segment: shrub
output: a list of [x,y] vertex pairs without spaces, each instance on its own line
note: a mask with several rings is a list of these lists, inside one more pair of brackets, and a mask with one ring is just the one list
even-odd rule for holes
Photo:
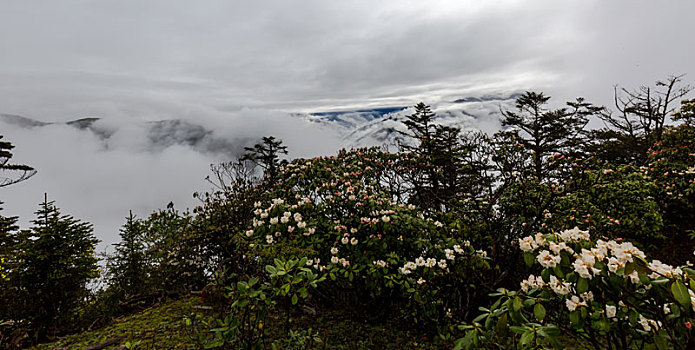
[[689,347],[690,331],[695,313],[695,271],[688,267],[673,267],[656,260],[647,260],[645,254],[628,241],[592,239],[588,232],[575,228],[557,233],[533,235],[519,240],[519,245],[529,266],[541,265],[540,275],[531,275],[523,281],[518,291],[500,290],[493,294],[497,299],[490,308],[480,308],[484,312],[471,324],[463,326],[467,334],[458,341],[457,347],[473,348],[485,343],[487,347],[504,347],[514,343],[524,349],[539,346],[561,348],[560,337],[598,348],[641,348],[650,343],[660,349]]
[[472,275],[478,270],[486,267],[485,252],[477,251],[454,231],[432,218],[426,218],[416,206],[394,202],[378,180],[383,170],[393,163],[393,155],[372,150],[355,150],[341,153],[336,157],[315,158],[308,160],[296,160],[282,170],[280,183],[273,192],[277,197],[265,203],[257,203],[252,224],[244,234],[253,255],[268,263],[276,257],[297,258],[307,257],[307,266],[327,274],[329,280],[320,286],[320,294],[334,306],[365,310],[370,317],[382,317],[395,310],[395,306],[408,305],[403,311],[415,321],[440,320],[466,310],[461,305],[461,295],[473,287]]

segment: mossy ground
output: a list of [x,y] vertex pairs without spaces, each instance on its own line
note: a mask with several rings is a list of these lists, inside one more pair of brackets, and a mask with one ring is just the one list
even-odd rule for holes
[[[289,334],[289,329],[307,336],[310,330],[311,337],[305,337],[308,342],[304,345],[309,349],[444,349],[452,347],[451,342],[444,342],[435,335],[426,335],[413,328],[406,329],[395,323],[380,324],[376,325],[354,320],[345,313],[338,310],[322,310],[314,314],[293,312],[288,328],[285,310],[277,309],[270,313],[265,326],[268,349],[275,342],[278,349],[288,348],[297,348]],[[116,319],[110,325],[98,330],[89,331],[64,337],[54,342],[38,345],[33,349],[84,349],[117,338],[122,338],[115,344],[105,349],[131,348],[136,349],[203,349],[205,344],[199,336],[208,337],[210,326],[194,321],[189,325],[184,319],[193,315],[202,312],[198,307],[202,306],[198,297],[189,297],[168,301],[137,314]]]

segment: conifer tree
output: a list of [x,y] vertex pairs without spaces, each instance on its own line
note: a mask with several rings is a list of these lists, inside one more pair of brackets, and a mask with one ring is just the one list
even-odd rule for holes
[[[0,135],[0,175],[0,187],[8,186],[25,180],[36,174],[36,170],[27,165],[19,164],[11,164],[9,162],[13,155],[10,151],[15,147],[10,142],[1,140],[4,136]],[[17,176],[12,176],[4,175],[7,173],[15,173]]]
[[144,236],[146,233],[146,226],[143,220],[136,218],[131,211],[126,219],[126,223],[121,228],[119,234],[121,238],[120,242],[115,244],[115,253],[108,257],[107,266],[109,284],[117,288],[121,295],[136,295],[142,292],[147,278],[147,268],[146,247],[144,243]]
[[443,126],[434,122],[435,115],[429,106],[421,102],[415,105],[415,112],[407,117],[404,123],[409,132],[400,132],[405,136],[415,139],[418,143],[413,146],[405,144],[400,145],[403,151],[414,153],[422,159],[417,172],[411,180],[413,185],[414,195],[412,201],[424,208],[430,208],[436,210],[446,210],[446,204],[457,195],[459,187],[462,149],[459,138],[460,129],[455,127]]
[[547,157],[556,153],[572,156],[578,156],[578,147],[582,144],[584,137],[584,129],[588,121],[588,116],[601,112],[604,108],[595,106],[579,98],[574,102],[567,102],[568,108],[562,108],[554,110],[548,110],[545,106],[551,98],[541,93],[527,91],[516,100],[517,111],[504,111],[503,126],[510,126],[514,128],[512,132],[523,146],[533,153],[533,173],[539,179],[545,178],[549,171],[546,162]]
[[21,241],[21,232],[16,224],[18,217],[7,217],[0,215],[0,320],[10,320],[15,318],[17,310],[16,300],[17,298],[16,290],[17,282],[16,278],[19,250],[19,244]]
[[279,172],[279,168],[287,161],[279,161],[279,154],[287,154],[287,146],[282,145],[282,140],[278,140],[272,136],[267,137],[262,137],[262,142],[256,144],[252,147],[247,147],[243,148],[247,151],[240,159],[242,161],[248,160],[259,166],[263,169],[265,180],[271,185],[275,183]]
[[59,334],[70,330],[76,308],[81,305],[88,293],[87,283],[99,275],[98,260],[94,253],[98,241],[93,234],[92,225],[62,214],[52,201],[48,201],[46,196],[38,209],[33,225],[26,238],[21,243],[21,263],[18,275],[20,280],[22,301],[25,319],[29,320],[34,331],[34,340],[42,340],[49,334]]

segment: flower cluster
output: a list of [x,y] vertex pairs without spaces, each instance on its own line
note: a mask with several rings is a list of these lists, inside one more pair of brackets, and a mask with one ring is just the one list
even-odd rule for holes
[[[530,275],[520,283],[520,292],[536,301],[538,297],[561,301],[570,314],[570,321],[577,326],[584,324],[583,318],[595,320],[603,318],[609,322],[604,328],[629,326],[636,327],[645,334],[656,334],[667,322],[684,316],[687,308],[695,313],[695,293],[692,288],[695,283],[695,270],[683,267],[675,267],[656,260],[648,261],[645,253],[630,242],[616,240],[592,239],[588,232],[576,228],[549,234],[537,234],[519,239],[519,247],[524,252],[527,264],[531,265],[536,262],[543,268],[541,275]],[[685,327],[681,320],[677,327]]]
[[400,273],[404,275],[408,275],[420,268],[432,269],[437,268],[441,270],[448,271],[449,264],[453,264],[457,259],[457,257],[476,258],[482,260],[487,256],[486,252],[481,250],[475,250],[471,245],[469,241],[464,241],[462,246],[458,244],[453,245],[451,249],[448,248],[443,250],[444,257],[439,259],[431,257],[426,258],[421,256],[411,261],[405,262],[402,267],[399,268]]

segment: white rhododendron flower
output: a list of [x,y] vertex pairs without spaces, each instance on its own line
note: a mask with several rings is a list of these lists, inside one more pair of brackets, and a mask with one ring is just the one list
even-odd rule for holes
[[538,254],[537,259],[537,260],[540,264],[542,266],[546,268],[552,268],[559,264],[562,258],[558,255],[553,255],[547,250],[543,250]]
[[422,279],[424,278],[420,278],[417,280],[417,284],[422,285],[420,284],[426,283],[426,280]]
[[590,279],[594,276],[600,274],[601,270],[594,267],[596,260],[594,255],[588,250],[582,248],[582,253],[576,259],[573,263],[574,270],[580,277]]
[[650,332],[653,328],[657,330],[661,327],[661,322],[656,321],[651,319],[649,319],[640,314],[640,316],[638,322],[642,327],[645,332]]
[[446,260],[442,259],[437,263],[440,268],[444,269],[447,267],[447,263]]
[[331,263],[336,264],[339,262],[339,258],[336,256],[332,256],[331,259]]
[[302,229],[306,227],[306,222],[300,221],[302,222],[298,222],[297,225],[298,228]]
[[654,272],[648,276],[653,279],[658,278],[662,276],[667,277],[675,277],[680,276],[683,274],[682,270],[678,267],[674,268],[673,266],[663,263],[658,260],[654,260],[648,264],[648,268]]
[[570,283],[557,279],[558,278],[551,274],[550,279],[548,285],[556,294],[561,295],[566,295],[570,293],[571,285]]
[[350,241],[350,244],[353,245],[357,245],[358,243],[358,239],[353,237]]
[[592,291],[588,291],[583,293],[580,295],[581,299],[587,302],[591,302],[594,300],[594,296]]
[[534,235],[534,242],[537,248],[538,247],[543,247],[547,245],[548,243],[547,239],[545,238],[543,234],[539,232]]
[[385,261],[381,260],[377,260],[373,262],[373,264],[381,267],[384,267],[388,264]]
[[617,311],[617,307],[613,305],[608,305],[608,303],[605,307],[606,313],[606,317],[609,318],[614,318],[616,315]]
[[277,224],[278,222],[278,218],[276,217],[274,217],[270,219],[270,224],[273,225]]
[[289,221],[289,217],[284,216],[280,218],[280,222],[283,223],[288,223]]
[[584,301],[580,301],[580,298],[575,295],[574,294],[571,298],[566,300],[566,306],[570,312],[575,311],[576,308],[580,306],[587,306],[587,303]]
[[543,288],[546,284],[540,276],[537,277],[533,275],[530,275],[527,279],[522,281],[521,284],[521,289],[526,293],[531,289],[539,289]]
[[247,230],[245,233],[247,237],[251,237],[252,236],[254,231],[252,230]]
[[[557,243],[553,242],[549,242],[548,248],[554,253],[558,255],[562,252],[561,251],[565,250],[571,253],[575,253],[574,252],[571,248],[567,246],[565,242]],[[526,237],[529,238],[531,237]]]
[[341,243],[343,244],[347,244],[349,243],[349,239],[348,236],[343,236],[342,240],[341,238]]
[[415,264],[418,266],[424,266],[425,264],[426,263],[424,258],[422,257],[417,257],[419,258],[415,259]]
[[336,247],[332,247],[331,250],[330,249],[332,255],[336,255],[338,252],[338,248]]
[[272,235],[266,235],[266,241],[268,244],[272,244],[274,241],[274,239]]
[[452,249],[446,249],[444,250],[446,259],[450,260],[454,260],[455,259],[455,255]]
[[582,240],[589,240],[590,238],[588,231],[581,231],[578,227],[574,227],[573,229],[561,231],[559,234],[560,239],[565,242],[574,242]]
[[537,246],[533,237],[532,236],[528,236],[523,238],[519,239],[519,243],[520,249],[524,252],[530,252],[534,251],[537,247]]

